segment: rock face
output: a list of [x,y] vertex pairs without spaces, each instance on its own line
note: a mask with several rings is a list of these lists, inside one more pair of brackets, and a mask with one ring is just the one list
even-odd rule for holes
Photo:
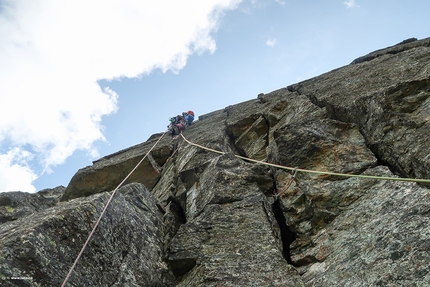
[[[187,140],[164,137],[116,194],[98,228],[68,281],[67,286],[407,286],[427,286],[430,281],[430,240],[430,197],[429,184],[379,179],[373,176],[430,179],[430,39],[409,39],[399,44],[356,59],[351,64],[316,77],[203,116],[183,133]],[[105,205],[110,194],[163,134],[157,134],[144,143],[105,157],[78,171],[67,187],[32,194],[14,193],[0,194],[0,286],[60,286]],[[297,174],[293,180],[291,171],[278,166],[298,167]],[[242,156],[278,165],[269,165],[247,161]],[[324,172],[359,175],[363,177],[334,176]]]
[[[174,278],[163,260],[164,247],[162,242],[164,232],[161,211],[157,208],[155,199],[142,184],[133,183],[120,188],[108,210],[69,280],[71,286],[174,286]],[[1,261],[0,272],[3,286],[61,286],[71,266],[91,231],[94,223],[103,209],[108,199],[108,193],[100,193],[95,195],[71,201],[1,225],[0,231],[1,245]]]
[[60,186],[55,188],[42,190],[35,194],[30,194],[22,192],[16,192],[0,193],[0,224],[9,221],[15,220],[32,214],[43,210],[47,208],[55,206],[63,195],[65,190],[65,186]]
[[[75,174],[67,187],[62,200],[66,200],[79,197],[86,196],[104,191],[109,191],[115,189],[128,174],[157,141],[159,135],[154,135],[143,143],[104,157],[94,162],[92,166],[81,169]],[[165,162],[171,153],[171,146],[167,138],[156,147],[139,166],[136,170],[127,180],[124,184],[135,182],[142,183],[149,188],[153,187],[160,177],[161,167]]]

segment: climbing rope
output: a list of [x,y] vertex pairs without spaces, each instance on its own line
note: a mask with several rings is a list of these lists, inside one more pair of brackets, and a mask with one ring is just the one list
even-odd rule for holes
[[[323,171],[311,170],[296,168],[285,166],[275,164],[257,160],[245,157],[238,155],[234,155],[238,158],[248,161],[273,167],[292,171],[309,173],[325,175],[329,176],[330,175],[335,176],[348,177],[352,177],[372,179],[385,180],[402,181],[409,182],[426,183],[430,183],[430,179],[425,179],[403,178],[388,177],[378,176],[364,175],[348,174],[338,173]],[[182,138],[189,144],[209,151],[224,155],[227,153],[220,151],[216,150],[194,143],[185,138],[183,134],[181,133]]]
[[[303,169],[284,166],[266,162],[253,159],[237,155],[235,155],[236,157],[244,160],[277,168],[293,171],[293,175],[290,179],[283,191],[284,192],[288,189],[295,177],[297,171],[308,173],[337,176],[350,177],[366,178],[371,179],[388,180],[412,182],[423,183],[430,183],[430,179],[423,179],[401,178],[387,177],[364,175],[346,174],[322,171],[310,170]],[[73,264],[68,273],[61,286],[64,287],[66,284],[84,251],[86,248],[100,222],[104,215],[116,192],[124,183],[131,175],[161,140],[167,131],[165,131],[156,142],[144,156],[114,190],[94,226]],[[220,151],[216,150],[194,143],[190,141],[181,133],[180,134],[185,142],[193,146],[216,153],[223,155],[227,153]],[[178,147],[175,152],[178,150],[182,143]],[[282,194],[282,192],[276,195],[278,196]]]
[[84,251],[87,246],[97,227],[105,213],[116,192],[124,183],[137,168],[144,160],[153,149],[156,146],[166,133],[168,131],[165,131],[160,137],[157,141],[144,156],[130,172],[123,180],[115,189],[112,193],[102,212],[99,217],[92,230],[82,248],[72,266],[61,286],[64,287],[72,273],[77,263]]

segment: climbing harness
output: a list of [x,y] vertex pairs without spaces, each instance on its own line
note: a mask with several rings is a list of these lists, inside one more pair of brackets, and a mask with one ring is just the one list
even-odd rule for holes
[[[238,155],[235,155],[235,157],[248,161],[273,167],[292,171],[310,173],[324,175],[324,176],[328,175],[345,177],[352,177],[383,180],[403,181],[407,182],[426,183],[430,183],[430,179],[425,179],[403,178],[388,177],[378,176],[364,175],[348,174],[338,173],[323,171],[311,170],[296,168],[270,163],[249,158]],[[189,144],[209,151],[223,155],[227,153],[215,150],[192,142],[185,138],[183,134],[181,133],[182,138]]]
[[97,227],[105,213],[116,192],[124,183],[137,168],[144,160],[160,141],[167,132],[166,130],[160,137],[157,141],[144,156],[130,172],[123,180],[114,190],[111,195],[103,210],[93,228],[91,232],[83,246],[72,266],[70,270],[62,284],[61,287],[64,287],[72,273],[77,263],[84,251],[87,246]]
[[168,131],[174,136],[178,137],[181,132],[191,125],[191,124],[193,120],[190,122],[187,120],[185,115],[189,114],[192,115],[192,116],[194,120],[194,114],[191,110],[186,113],[182,113],[182,116],[179,115],[175,117],[170,118],[170,123],[168,126]]

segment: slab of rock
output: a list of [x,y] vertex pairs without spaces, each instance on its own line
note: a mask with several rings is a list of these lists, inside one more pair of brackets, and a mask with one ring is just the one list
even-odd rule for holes
[[355,123],[366,140],[367,144],[381,162],[387,164],[400,175],[415,178],[430,178],[430,163],[429,158],[430,140],[430,38],[412,42],[379,51],[377,56],[373,60],[346,66],[294,85],[287,87],[292,91],[296,91],[312,100],[316,105],[326,108],[331,118],[350,123]]
[[164,136],[157,147],[153,149],[143,161],[124,183],[125,184],[136,182],[143,183],[146,187],[150,189],[156,184],[160,177],[161,168],[171,154],[171,138],[167,135],[157,134],[152,136],[149,140],[143,143],[104,157],[94,162],[92,166],[88,166],[78,171],[72,178],[65,191],[61,200],[63,201],[79,197],[86,196],[101,192],[113,190],[120,184],[150,150],[160,137]]
[[[390,181],[374,181],[373,185],[362,190],[360,185],[355,186],[354,193],[363,195],[346,208],[329,224],[311,237],[311,242],[306,251],[292,248],[292,262],[301,263],[313,261],[306,269],[302,269],[303,274],[302,278],[308,286],[426,286],[430,280],[429,270],[430,266],[429,241],[430,229],[430,204],[430,194],[428,189],[420,187],[413,183],[402,183]],[[390,176],[391,173],[387,169],[379,168],[370,171],[375,174]]]
[[181,277],[177,286],[300,286],[302,281],[296,271],[283,257],[280,249],[279,242],[273,234],[272,221],[274,217],[266,198],[261,195],[251,195],[242,200],[229,203],[207,205],[204,211],[199,216],[183,225],[181,227],[169,246],[169,262],[176,276]]
[[[174,279],[163,260],[163,250],[162,237],[163,233],[162,214],[157,207],[154,199],[142,184],[135,183],[122,187],[117,193],[68,281],[70,286],[173,286]],[[73,200],[20,219],[0,224],[0,252],[1,256],[0,286],[60,286],[65,278],[106,203],[109,196],[108,192]]]
[[55,188],[42,190],[34,194],[17,191],[15,192],[8,192],[0,193],[0,224],[9,221],[15,220],[32,214],[54,206],[58,203],[61,197],[64,193],[65,188],[64,186],[60,186]]

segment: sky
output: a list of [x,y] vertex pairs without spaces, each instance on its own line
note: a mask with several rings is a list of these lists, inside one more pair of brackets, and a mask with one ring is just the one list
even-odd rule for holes
[[145,141],[153,134],[165,131],[171,117],[191,109],[196,117],[235,104],[255,98],[260,93],[267,93],[316,76],[348,64],[357,58],[375,50],[391,46],[411,37],[419,39],[430,37],[430,0],[325,0],[139,0],[0,0],[0,192],[9,191],[35,192],[61,185],[66,186],[78,169],[91,165],[93,160]]

